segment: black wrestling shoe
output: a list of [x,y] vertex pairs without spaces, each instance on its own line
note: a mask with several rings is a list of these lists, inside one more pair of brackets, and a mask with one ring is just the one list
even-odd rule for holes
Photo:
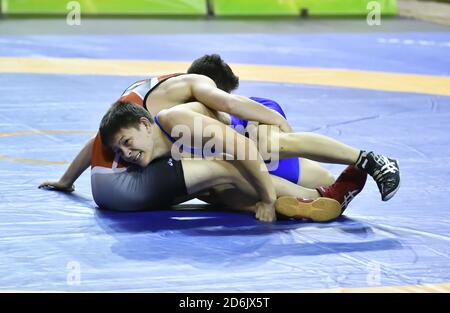
[[356,164],[357,167],[372,176],[377,184],[379,190],[383,201],[387,201],[393,197],[400,187],[400,172],[397,160],[388,158],[385,156],[376,154],[372,152],[361,151],[360,155]]

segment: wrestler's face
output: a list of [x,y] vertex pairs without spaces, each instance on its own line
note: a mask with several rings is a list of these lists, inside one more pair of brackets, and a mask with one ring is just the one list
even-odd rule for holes
[[143,117],[141,121],[136,127],[122,128],[114,137],[113,142],[111,147],[115,153],[118,153],[122,159],[129,163],[132,163],[142,167],[146,166],[150,163],[153,152],[152,126],[148,120]]

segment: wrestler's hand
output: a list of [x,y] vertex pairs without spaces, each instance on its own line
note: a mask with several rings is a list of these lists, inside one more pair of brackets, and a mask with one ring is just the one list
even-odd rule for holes
[[268,222],[272,222],[276,221],[276,214],[275,210],[274,203],[269,203],[257,202],[256,207],[256,218],[261,221]]
[[68,192],[73,192],[75,189],[74,185],[63,183],[65,182],[57,181],[46,181],[42,183],[41,183],[38,188],[41,189],[55,190],[59,191]]

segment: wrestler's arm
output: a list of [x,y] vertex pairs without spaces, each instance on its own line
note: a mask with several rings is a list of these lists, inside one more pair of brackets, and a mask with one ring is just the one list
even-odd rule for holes
[[93,148],[94,138],[91,138],[87,143],[74,159],[69,166],[61,178],[57,181],[46,181],[40,184],[38,188],[52,189],[62,191],[70,192],[74,191],[74,183],[83,172],[89,167],[91,160]]
[[291,133],[292,129],[282,115],[246,97],[229,94],[217,88],[213,80],[208,77],[201,75],[189,75],[189,79],[192,96],[198,101],[215,110],[229,113],[242,119],[256,121],[262,124],[278,125],[282,131]]
[[[248,176],[248,180],[252,182],[261,200],[257,205],[256,217],[261,220],[270,222],[276,220],[274,204],[276,197],[275,189],[266,167],[258,151],[254,142],[241,135],[231,128],[211,118],[195,112],[180,108],[175,107],[171,109],[161,111],[158,115],[159,121],[166,131],[173,134],[172,130],[178,125],[186,126],[190,131],[191,137],[188,139],[193,139],[194,144],[198,142],[204,147],[206,143],[212,140],[217,143],[216,147],[223,146],[223,151],[216,151],[216,153],[228,154],[240,162],[242,167]],[[206,136],[207,131],[213,131],[214,136]],[[202,132],[198,131],[200,124]],[[244,149],[243,158],[241,153]]]

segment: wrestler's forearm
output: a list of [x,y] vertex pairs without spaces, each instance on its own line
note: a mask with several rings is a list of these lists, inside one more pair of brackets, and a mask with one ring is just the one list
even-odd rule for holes
[[71,186],[85,170],[89,167],[92,155],[94,139],[90,139],[88,142],[78,154],[71,163],[66,171],[60,179],[60,182],[68,186]]
[[245,172],[249,182],[251,182],[259,196],[261,202],[267,205],[273,205],[276,199],[276,192],[269,173],[263,159],[258,150],[255,142],[238,133],[234,130],[232,128],[221,125],[214,121],[215,125],[221,128],[221,130],[214,133],[216,140],[220,140],[225,153],[233,156],[233,160],[236,160]]
[[239,166],[243,168],[247,174],[248,178],[248,181],[252,183],[258,194],[262,202],[268,204],[273,203],[276,199],[276,195],[275,188],[273,184],[264,162],[257,149],[255,144],[251,141],[247,139],[246,146],[247,146],[245,159],[238,161]]
[[214,82],[208,78],[200,76],[196,77],[195,74],[192,80],[191,90],[193,98],[194,98],[211,109],[218,111],[226,112],[236,116],[242,119],[257,121],[263,124],[275,125],[279,125],[283,131],[292,131],[286,120],[277,112],[266,107],[261,104],[246,97],[234,95],[231,95],[221,90],[216,88]]

